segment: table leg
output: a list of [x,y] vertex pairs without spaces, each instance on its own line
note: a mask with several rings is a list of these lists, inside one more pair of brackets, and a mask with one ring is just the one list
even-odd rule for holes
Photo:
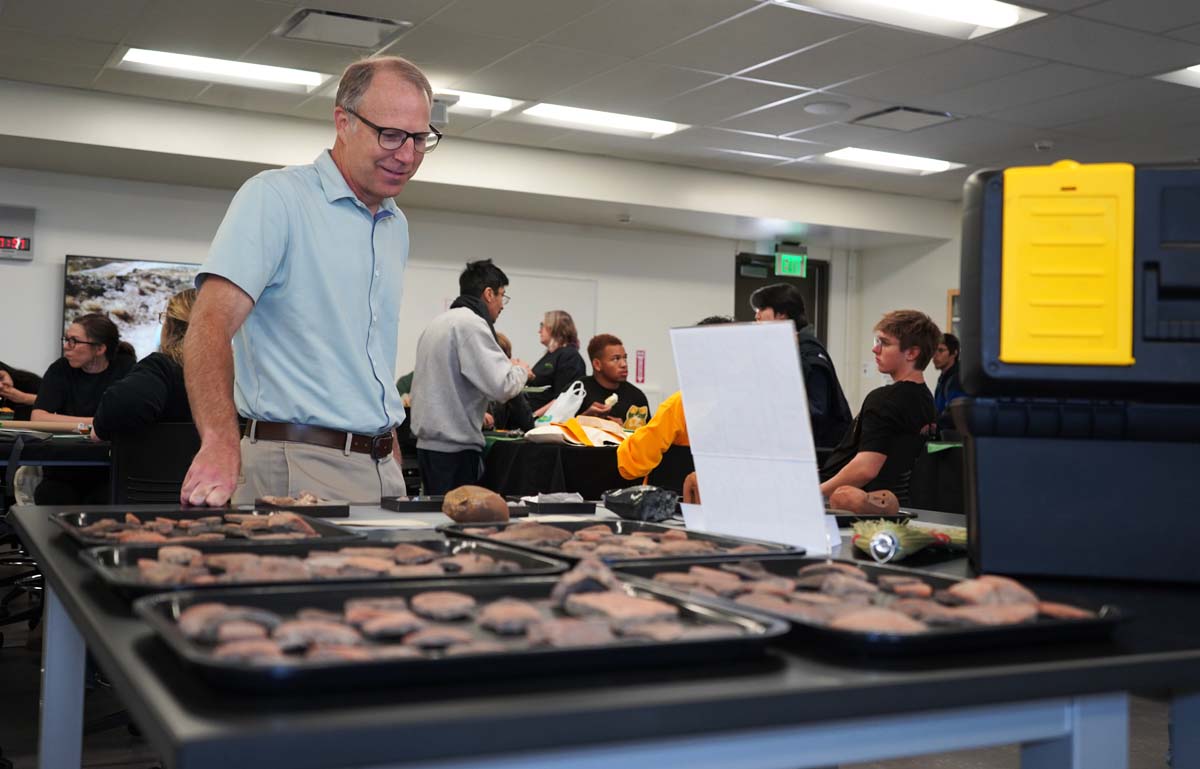
[[44,636],[38,766],[42,769],[69,769],[81,766],[85,658],[86,651],[83,639],[52,588],[47,583],[44,593]]
[[1048,740],[1026,743],[1022,746],[1021,769],[1129,769],[1129,707],[1127,694],[1120,693],[1075,698],[1062,714],[1066,722],[1066,732],[1063,736]]
[[1169,715],[1169,725],[1171,766],[1181,769],[1200,766],[1200,691],[1175,695],[1171,701]]

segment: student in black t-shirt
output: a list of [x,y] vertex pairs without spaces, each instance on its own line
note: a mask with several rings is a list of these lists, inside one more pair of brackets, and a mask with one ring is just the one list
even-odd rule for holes
[[[483,429],[488,430],[514,430],[519,429],[525,432],[534,428],[534,421],[532,409],[523,393],[519,393],[507,402],[490,401],[484,416]],[[512,343],[504,333],[496,332],[496,340],[505,356],[512,360]]]
[[821,468],[821,493],[827,498],[839,486],[851,486],[868,490],[888,489],[906,497],[905,476],[912,468],[925,440],[923,432],[937,419],[933,399],[922,375],[942,337],[941,332],[929,316],[915,310],[898,310],[886,314],[876,326],[873,350],[878,371],[892,377],[893,383],[869,392],[850,430]]
[[20,420],[28,420],[41,385],[41,377],[33,373],[12,367],[0,362],[0,407],[12,409],[14,413],[13,419]]
[[164,310],[159,350],[139,361],[125,377],[105,390],[93,421],[92,437],[97,440],[111,440],[119,436],[136,433],[158,422],[193,422],[185,386],[182,363],[182,348],[192,307],[197,293],[195,289],[187,289],[172,296]]
[[[45,373],[31,415],[32,420],[84,424],[91,424],[105,389],[128,373],[135,363],[134,349],[126,342],[122,342],[116,325],[105,315],[91,313],[76,318],[69,326],[63,338],[63,357],[51,364]],[[108,468],[45,468],[42,481],[35,490],[36,504],[103,504],[109,500]]]
[[[590,340],[587,350],[593,369],[592,375],[582,379],[586,394],[577,414],[607,418],[624,425],[629,417],[631,407],[646,408],[644,423],[648,422],[650,417],[647,398],[641,390],[628,382],[628,363],[626,351],[621,340],[610,334],[600,334]],[[614,394],[618,398],[611,407],[604,402]]]

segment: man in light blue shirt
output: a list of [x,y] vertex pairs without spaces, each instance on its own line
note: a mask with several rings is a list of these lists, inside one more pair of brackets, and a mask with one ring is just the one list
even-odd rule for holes
[[[232,497],[240,504],[264,495],[293,496],[306,489],[322,497],[376,503],[380,496],[405,493],[397,455],[393,458],[394,427],[404,420],[404,410],[393,384],[400,300],[408,249],[408,223],[393,201],[441,136],[429,125],[432,90],[421,70],[399,57],[378,57],[351,65],[341,78],[334,110],[336,137],[332,151],[323,152],[313,164],[268,171],[251,178],[235,196],[197,279],[199,290],[184,347],[185,380],[202,445],[181,488],[184,503],[222,505]],[[244,436],[239,435],[238,414],[248,420]]]

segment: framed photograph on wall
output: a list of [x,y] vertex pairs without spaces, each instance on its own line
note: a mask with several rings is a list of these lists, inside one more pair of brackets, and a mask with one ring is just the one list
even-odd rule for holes
[[951,289],[947,291],[947,319],[945,328],[945,332],[959,336],[961,318],[959,301],[960,301],[960,289]]
[[107,314],[118,326],[122,339],[132,344],[139,360],[158,349],[161,324],[159,318],[171,296],[184,289],[193,287],[200,265],[193,263],[180,263],[75,255],[66,255],[63,302],[63,332],[78,315],[94,312]]

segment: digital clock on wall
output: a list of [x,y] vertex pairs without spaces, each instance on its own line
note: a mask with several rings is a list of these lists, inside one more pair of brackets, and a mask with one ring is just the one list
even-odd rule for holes
[[31,247],[31,239],[23,237],[9,236],[0,235],[0,250],[21,251],[30,251]]

